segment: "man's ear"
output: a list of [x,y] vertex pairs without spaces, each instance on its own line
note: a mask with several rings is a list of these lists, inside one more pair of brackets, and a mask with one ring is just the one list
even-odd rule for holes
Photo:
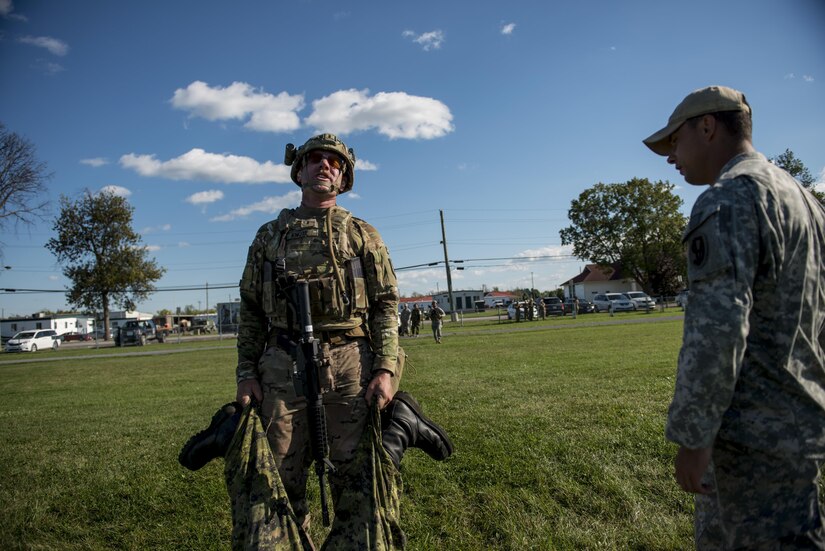
[[302,182],[302,174],[303,166],[299,168],[299,169],[296,173],[296,179],[298,184],[301,184]]
[[704,139],[709,141],[715,136],[717,129],[717,121],[715,117],[711,114],[705,114],[699,124],[701,134]]

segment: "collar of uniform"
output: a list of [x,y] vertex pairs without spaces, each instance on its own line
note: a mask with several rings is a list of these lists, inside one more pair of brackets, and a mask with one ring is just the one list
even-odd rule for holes
[[752,151],[750,152],[742,153],[733,157],[724,165],[719,174],[717,181],[724,179],[723,176],[737,164],[746,160],[760,160],[767,161],[766,157],[762,154],[756,151]]
[[329,209],[330,208],[317,208],[300,205],[295,211],[294,215],[298,218],[317,218],[325,216]]

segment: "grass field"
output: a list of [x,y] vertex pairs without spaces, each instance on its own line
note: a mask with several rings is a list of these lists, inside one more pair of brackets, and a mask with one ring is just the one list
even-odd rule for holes
[[[575,323],[551,320],[528,330],[514,324],[447,325],[444,345],[434,345],[426,323],[421,338],[401,341],[410,358],[402,386],[420,399],[428,414],[448,429],[457,452],[446,462],[434,462],[416,449],[408,453],[402,466],[405,488],[401,519],[412,550],[609,549],[684,549],[692,547],[691,503],[671,478],[674,447],[662,438],[666,409],[671,397],[682,322],[664,317],[646,319],[651,323],[620,323],[643,317],[579,316]],[[225,340],[207,348],[199,343],[185,352],[165,355],[116,355],[104,350],[73,354],[43,353],[43,359],[61,356],[59,361],[0,365],[0,512],[0,549],[228,549],[231,525],[220,459],[192,474],[175,461],[182,442],[206,425],[215,409],[234,395],[232,341]],[[317,521],[312,530],[317,542],[323,540],[323,529]],[[146,350],[163,351],[161,344]]]

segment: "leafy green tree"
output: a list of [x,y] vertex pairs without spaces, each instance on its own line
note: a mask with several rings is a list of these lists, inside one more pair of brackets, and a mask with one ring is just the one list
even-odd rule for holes
[[673,294],[680,288],[679,278],[686,271],[685,258],[681,237],[688,219],[678,211],[683,201],[673,193],[674,185],[667,182],[651,182],[646,179],[635,178],[624,183],[603,184],[599,183],[581,193],[572,203],[568,214],[571,224],[560,231],[562,245],[572,245],[575,256],[604,266],[617,264],[623,268],[623,277],[633,277],[649,294]]
[[770,159],[775,165],[785,170],[799,182],[804,188],[808,190],[818,199],[821,204],[825,205],[825,193],[815,190],[815,179],[802,161],[798,159],[790,149],[786,149],[785,152]]
[[63,274],[73,282],[66,299],[73,305],[95,311],[102,311],[107,341],[110,337],[109,324],[109,307],[111,302],[126,310],[134,309],[136,303],[146,298],[155,290],[153,283],[162,277],[165,269],[158,266],[154,260],[147,260],[148,251],[140,243],[140,237],[131,227],[133,209],[124,198],[109,192],[105,192],[95,195],[88,191],[75,202],[64,196],[60,197],[60,213],[53,227],[58,236],[49,240],[46,246],[63,266]]

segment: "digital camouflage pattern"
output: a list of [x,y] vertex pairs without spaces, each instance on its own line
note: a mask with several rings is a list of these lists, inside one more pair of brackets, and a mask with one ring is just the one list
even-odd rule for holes
[[[770,457],[775,472],[804,469],[825,457],[825,284],[825,212],[820,204],[789,175],[771,164],[759,152],[736,156],[724,167],[716,183],[697,198],[683,240],[687,250],[691,301],[687,308],[674,397],[669,410],[666,431],[667,438],[687,448],[740,449],[732,456],[713,455],[714,466],[720,471],[731,472],[726,457]],[[803,526],[816,526],[820,513],[807,505],[802,519],[798,516],[800,493],[789,483],[770,497],[777,507],[771,512],[784,517],[776,523],[766,522],[740,530],[725,524],[729,545],[739,546],[777,537],[777,526],[787,527],[789,519]],[[746,504],[762,498],[759,474],[771,470],[753,460],[752,473],[739,476],[742,486],[733,485],[711,499],[719,517],[734,520],[739,511],[749,510]],[[807,478],[808,487],[816,481]]]
[[400,527],[400,502],[402,490],[401,476],[382,445],[380,414],[376,404],[371,409],[368,430],[364,431],[354,459],[342,492],[338,499],[338,505],[330,533],[322,547],[322,551],[343,551],[360,550],[391,551],[405,549],[406,537]]
[[[301,206],[296,209],[285,209],[278,218],[263,225],[258,231],[249,250],[240,286],[240,322],[238,332],[238,352],[237,381],[259,377],[258,362],[267,344],[270,316],[275,327],[287,328],[286,307],[283,300],[274,300],[275,287],[264,283],[264,261],[274,261],[281,246],[282,230],[290,230],[284,249],[287,256],[285,270],[328,281],[334,279],[332,258],[329,253],[329,239],[326,229],[326,216],[329,211],[333,224],[332,245],[346,279],[350,298],[364,308],[365,312],[337,318],[322,314],[327,311],[313,304],[313,323],[316,331],[349,329],[366,324],[375,355],[373,370],[384,369],[394,374],[397,357],[398,340],[396,315],[398,300],[397,282],[388,251],[377,231],[369,224],[352,216],[339,206],[331,209],[312,209]],[[363,272],[364,289],[359,289],[351,271],[358,267],[346,262],[351,258],[358,258]],[[359,295],[366,299],[362,304],[358,299]],[[269,304],[272,309],[267,316]]]
[[[315,548],[292,509],[283,486],[260,419],[255,408],[249,405],[244,412],[241,422],[226,457],[225,476],[232,508],[233,525],[232,548],[236,551],[307,551]],[[405,549],[406,538],[400,527],[400,498],[402,490],[401,477],[381,444],[379,409],[373,406],[366,429],[362,433],[352,465],[346,474],[345,490],[337,496],[336,516],[321,550],[355,550],[394,551]]]
[[249,405],[244,411],[234,437],[225,457],[225,478],[232,508],[233,529],[232,534],[232,550],[239,551],[271,550],[278,551],[305,551],[313,549],[293,512],[279,476],[278,471],[267,441],[266,434],[255,407]]

